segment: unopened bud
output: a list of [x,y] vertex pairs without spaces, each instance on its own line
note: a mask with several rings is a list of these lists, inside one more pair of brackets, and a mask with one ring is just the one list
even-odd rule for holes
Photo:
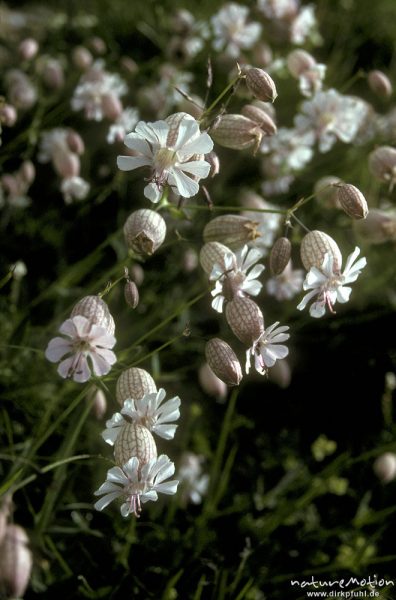
[[342,256],[339,248],[336,242],[330,236],[323,232],[315,230],[306,234],[301,242],[300,253],[303,264],[307,271],[308,271],[314,266],[321,270],[326,253],[329,253],[333,259],[333,271],[340,271],[342,263]]
[[242,115],[234,114],[227,114],[219,117],[218,121],[210,132],[211,136],[215,142],[224,147],[239,150],[250,148],[254,146],[256,150],[259,146],[263,136],[263,132],[256,122]]
[[38,43],[35,39],[31,38],[25,38],[19,45],[18,50],[20,57],[24,60],[30,60],[34,58],[37,54],[39,48]]
[[32,554],[28,546],[29,542],[28,537],[24,529],[17,525],[11,524],[7,526],[5,536],[2,544],[0,548],[0,587],[6,589],[10,597],[15,598],[20,598],[24,596],[30,578],[32,567]]
[[151,460],[157,458],[157,450],[155,441],[150,431],[141,424],[133,422],[134,423],[126,423],[122,428],[118,435],[114,445],[114,458],[117,465],[121,467],[132,457],[137,457],[139,461],[139,469]]
[[268,376],[271,381],[282,389],[285,389],[290,386],[292,374],[290,366],[286,359],[282,360],[277,360],[273,366],[268,371]]
[[262,67],[266,67],[272,63],[273,59],[273,53],[271,48],[268,44],[264,43],[259,43],[254,45],[253,49],[253,53],[254,63],[259,65]]
[[292,76],[298,79],[304,72],[313,68],[316,64],[315,59],[307,52],[301,49],[296,49],[289,53],[287,57],[287,66]]
[[130,275],[133,280],[139,286],[143,283],[144,279],[144,270],[143,268],[140,264],[136,263],[130,267]]
[[79,176],[80,172],[80,159],[75,153],[64,151],[59,152],[55,152],[53,156],[53,164],[56,171],[61,178],[67,178]]
[[92,402],[92,409],[96,419],[101,420],[104,416],[106,412],[107,408],[107,402],[106,397],[103,391],[99,388],[95,388],[91,396]]
[[340,208],[338,197],[338,193],[336,185],[342,183],[341,179],[335,176],[327,176],[321,178],[315,183],[314,190],[314,195],[322,205],[326,208]]
[[103,39],[97,36],[92,36],[94,37],[91,37],[88,43],[92,50],[96,53],[100,55],[104,54],[106,51],[106,45]]
[[212,271],[214,264],[218,263],[224,266],[225,270],[224,260],[225,255],[230,253],[230,248],[218,242],[207,242],[201,249],[199,258],[201,266],[209,276]]
[[365,220],[361,220],[354,223],[356,232],[363,238],[366,243],[373,244],[380,244],[396,240],[396,211],[386,211],[378,209],[372,209]]
[[120,66],[130,75],[135,75],[139,70],[138,64],[131,58],[127,56],[122,56],[120,60]]
[[136,367],[132,367],[122,372],[117,381],[116,388],[116,397],[118,402],[122,407],[126,399],[140,400],[144,395],[157,392],[157,388],[153,378],[146,370]]
[[268,113],[257,106],[252,104],[248,104],[243,107],[241,111],[243,115],[256,123],[266,134],[270,136],[275,134],[277,130],[276,125],[271,117]]
[[208,395],[216,398],[220,400],[225,398],[227,394],[227,385],[216,375],[208,364],[204,363],[199,369],[198,373],[198,377],[200,385],[204,392]]
[[371,89],[374,93],[381,97],[388,98],[391,96],[393,91],[392,84],[388,77],[382,71],[378,70],[374,70],[369,72],[368,77],[368,82]]
[[368,206],[365,198],[358,188],[350,184],[341,184],[337,186],[338,192],[338,199],[341,206],[345,213],[352,218],[357,219],[365,219],[368,214]]
[[165,239],[166,231],[166,225],[162,216],[158,213],[149,209],[140,209],[132,213],[128,218],[124,226],[124,234],[128,247],[139,254],[152,255],[161,245]]
[[53,59],[49,59],[45,61],[40,70],[43,81],[47,87],[52,89],[57,90],[61,89],[64,85],[64,72],[63,67],[59,60]]
[[72,60],[75,66],[80,69],[84,71],[88,69],[92,65],[93,59],[91,52],[86,48],[82,46],[77,46],[79,47],[74,48],[72,55]]
[[114,320],[106,303],[99,296],[91,295],[83,298],[73,307],[71,314],[71,318],[78,315],[84,316],[86,318],[92,323],[101,327],[105,328],[109,335],[113,335],[115,330],[115,325]]
[[268,73],[261,69],[255,68],[249,68],[246,72],[246,83],[248,88],[254,96],[260,100],[274,102],[278,94],[277,93],[276,87],[274,82]]
[[220,163],[218,155],[213,151],[212,151],[205,155],[205,159],[210,165],[210,169],[209,176],[212,178],[218,174],[220,170]]
[[380,146],[373,151],[369,156],[369,168],[372,174],[379,180],[390,184],[391,191],[396,180],[396,149],[390,146]]
[[240,341],[249,347],[259,338],[264,331],[264,320],[262,312],[256,303],[248,297],[236,297],[226,304],[226,319],[232,331]]
[[219,338],[213,338],[207,342],[205,349],[205,354],[208,364],[217,377],[229,386],[238,386],[242,378],[242,371],[240,363],[236,355],[230,346],[225,342]]
[[29,160],[25,160],[22,164],[19,171],[23,179],[28,185],[32,184],[35,178],[36,172],[34,164]]
[[291,243],[288,238],[282,237],[277,239],[272,248],[270,255],[270,267],[273,275],[280,275],[284,270],[289,262],[291,255]]
[[189,248],[184,252],[183,256],[182,263],[183,270],[187,273],[193,272],[197,267],[199,263],[199,261],[198,256],[196,252],[193,248]]
[[70,130],[67,135],[66,141],[71,151],[79,155],[83,154],[85,149],[85,146],[83,141],[81,137],[76,131],[72,130]]
[[251,241],[253,241],[261,235],[258,229],[259,223],[249,218],[238,215],[223,215],[213,219],[205,226],[203,234],[205,242],[217,241],[227,246],[232,249],[236,249]]
[[396,478],[396,454],[390,452],[386,452],[378,457],[375,461],[373,465],[373,469],[376,475],[382,483],[388,483]]
[[16,122],[17,118],[17,112],[13,105],[7,104],[3,104],[0,108],[0,122],[4,125],[8,127],[12,127]]
[[104,114],[106,118],[113,121],[120,117],[123,111],[123,107],[121,101],[116,95],[112,93],[102,95],[102,109]]
[[125,284],[124,289],[124,295],[126,303],[132,308],[134,309],[138,306],[139,300],[139,292],[135,282],[131,281],[127,281]]

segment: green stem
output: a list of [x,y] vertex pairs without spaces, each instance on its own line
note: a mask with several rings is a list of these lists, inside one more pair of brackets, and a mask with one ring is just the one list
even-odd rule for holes
[[262,209],[249,207],[237,206],[218,206],[214,205],[211,207],[207,206],[193,205],[186,205],[186,210],[190,209],[203,211],[210,212],[244,212],[267,213],[282,214],[287,215],[290,211],[282,209]]
[[201,114],[200,122],[209,114],[211,113],[214,108],[215,108],[222,99],[239,81],[239,80],[244,77],[239,73],[237,77],[232,80],[217,97],[208,108],[204,111],[202,115]]

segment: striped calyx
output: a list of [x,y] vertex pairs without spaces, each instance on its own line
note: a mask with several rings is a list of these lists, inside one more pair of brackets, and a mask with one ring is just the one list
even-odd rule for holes
[[154,438],[148,429],[141,424],[133,422],[125,424],[118,435],[114,445],[114,456],[116,464],[121,467],[132,457],[137,457],[139,461],[139,467],[141,467],[152,459],[157,458],[157,450]]
[[116,397],[118,402],[122,407],[126,399],[140,400],[145,394],[158,392],[153,378],[146,370],[136,367],[132,367],[122,372],[117,381],[116,388]]

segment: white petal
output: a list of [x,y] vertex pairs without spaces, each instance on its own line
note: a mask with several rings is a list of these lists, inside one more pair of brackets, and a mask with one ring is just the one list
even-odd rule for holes
[[175,480],[171,480],[171,481],[165,483],[161,483],[155,486],[155,490],[158,492],[168,495],[172,495],[176,493],[179,482],[179,481]]
[[166,424],[162,425],[161,424],[157,424],[153,426],[152,431],[164,439],[168,440],[173,439],[176,431],[177,425],[170,424],[170,425]]
[[251,281],[245,280],[246,281],[242,283],[241,289],[248,294],[253,296],[257,296],[260,292],[262,288],[262,283],[255,280]]
[[111,364],[96,352],[90,352],[89,354],[90,360],[91,358],[94,373],[99,377],[105,375],[109,372],[111,368]]
[[349,301],[350,295],[352,290],[350,287],[340,286],[337,290],[337,298],[338,302],[343,303],[345,303]]
[[199,192],[199,187],[198,183],[193,180],[186,175],[181,171],[175,167],[173,169],[173,179],[179,193],[183,197],[189,198],[195,195]]
[[310,315],[314,318],[320,318],[324,315],[326,311],[325,306],[326,308],[325,302],[321,301],[317,301],[311,305],[310,310],[309,309]]
[[221,295],[217,295],[212,301],[211,305],[214,310],[220,313],[224,312],[223,311],[223,307],[225,299],[225,297]]
[[49,343],[45,352],[45,357],[51,362],[55,363],[59,361],[64,355],[70,353],[72,349],[72,343],[60,337],[54,337]]
[[117,158],[117,166],[120,170],[125,171],[130,171],[139,168],[143,166],[151,166],[153,162],[145,157],[120,156],[117,157]]
[[186,156],[197,154],[206,154],[212,151],[213,147],[213,142],[209,135],[204,132],[197,138],[188,143],[180,150],[179,154]]
[[154,183],[149,183],[144,189],[144,196],[150,200],[151,202],[155,203],[159,202],[160,199],[162,195],[162,191],[160,187],[156,184]]
[[210,165],[205,161],[191,161],[184,163],[176,163],[175,167],[180,170],[187,173],[191,174],[199,178],[206,178],[210,171]]
[[122,494],[115,492],[114,492],[104,496],[100,499],[94,504],[94,508],[99,511],[101,511],[105,508],[114,500]]
[[313,290],[304,296],[301,301],[297,306],[297,309],[301,311],[302,310],[305,308],[310,300],[317,295],[317,290]]
[[265,269],[265,266],[261,264],[256,264],[246,276],[247,281],[248,280],[257,279]]
[[148,157],[152,156],[152,152],[146,140],[142,138],[139,134],[135,133],[131,133],[126,135],[124,139],[124,144],[130,149],[140,153],[144,156]]

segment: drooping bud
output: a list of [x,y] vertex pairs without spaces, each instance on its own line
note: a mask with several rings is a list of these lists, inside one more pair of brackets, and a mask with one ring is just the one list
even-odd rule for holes
[[117,381],[116,388],[116,398],[119,404],[123,406],[125,400],[130,399],[139,400],[146,394],[157,392],[157,388],[153,378],[146,370],[136,367],[132,367],[122,372]]
[[224,265],[224,258],[226,254],[230,253],[230,248],[218,242],[207,242],[201,249],[199,259],[201,265],[204,271],[209,275],[212,271],[214,264],[217,263]]
[[0,549],[0,588],[5,588],[11,598],[20,598],[24,596],[30,577],[33,563],[32,554],[28,546],[29,542],[28,537],[24,529],[17,525],[11,524],[7,526],[4,539]]
[[82,46],[77,46],[72,53],[72,60],[75,66],[80,69],[84,71],[88,69],[92,65],[93,59],[91,52],[86,48]]
[[254,301],[247,297],[235,297],[233,300],[227,303],[225,312],[227,321],[233,332],[240,341],[249,347],[257,340],[264,331],[264,317],[259,307]]
[[264,132],[266,134],[270,136],[275,134],[277,130],[276,124],[268,113],[257,106],[253,104],[248,104],[243,107],[241,111],[242,115],[255,122]]
[[106,118],[110,120],[115,120],[120,117],[123,111],[122,103],[118,97],[113,93],[103,94],[101,103],[103,112]]
[[339,203],[346,214],[352,218],[357,219],[365,219],[368,214],[368,206],[365,198],[358,188],[350,184],[341,184],[337,186]]
[[316,198],[322,203],[324,207],[329,208],[340,208],[338,197],[338,193],[336,185],[343,183],[341,179],[335,176],[328,176],[320,178],[316,183],[313,190]]
[[106,412],[107,408],[107,402],[106,397],[103,391],[99,388],[95,388],[89,399],[92,400],[92,409],[96,419],[101,420],[104,416]]
[[379,70],[374,70],[369,72],[368,77],[368,82],[371,89],[374,93],[381,97],[385,98],[389,98],[392,94],[393,90],[391,82],[385,73]]
[[210,169],[209,176],[212,178],[216,176],[219,173],[220,169],[220,163],[218,155],[213,151],[212,151],[205,155],[205,159],[210,165]]
[[227,246],[232,249],[236,249],[251,241],[253,241],[261,235],[258,229],[259,223],[249,218],[238,215],[222,215],[213,219],[205,226],[203,234],[205,242],[217,241]]
[[20,168],[19,172],[24,181],[30,186],[33,182],[35,178],[36,174],[36,170],[34,164],[29,160],[25,160],[22,164]]
[[79,155],[83,154],[85,149],[84,141],[81,137],[77,132],[73,130],[69,130],[67,134],[66,140],[70,150],[75,153]]
[[213,338],[206,343],[205,350],[205,355],[209,366],[216,376],[225,383],[230,386],[234,386],[239,385],[242,378],[242,371],[240,363],[236,355],[230,346],[225,342],[219,338]]
[[127,281],[125,284],[124,289],[124,295],[126,303],[133,309],[134,309],[138,306],[139,300],[139,292],[135,282],[131,281]]
[[125,424],[118,435],[114,445],[114,458],[117,465],[121,467],[132,457],[137,457],[139,461],[139,469],[145,464],[151,460],[157,458],[157,450],[155,441],[150,431],[145,427],[139,423],[134,422]]
[[378,209],[372,209],[365,220],[361,220],[354,223],[356,232],[363,237],[365,242],[371,244],[380,244],[396,240],[396,211],[386,211]]
[[280,275],[284,270],[289,262],[291,255],[291,243],[288,238],[282,237],[277,239],[272,248],[270,255],[270,267],[273,275]]
[[375,461],[373,465],[373,469],[376,475],[381,481],[383,483],[388,483],[396,478],[396,453],[386,452],[378,457]]
[[390,146],[380,146],[373,151],[369,156],[369,169],[374,176],[381,181],[389,183],[391,191],[396,181],[396,149]]
[[256,122],[242,115],[234,114],[225,114],[218,118],[217,122],[210,132],[211,136],[215,142],[224,147],[237,150],[241,150],[253,147],[257,150],[261,142],[263,136],[263,132]]
[[227,385],[216,375],[208,364],[204,363],[199,369],[198,373],[198,377],[200,385],[204,392],[208,395],[216,398],[220,400],[225,398],[227,394]]
[[246,83],[248,88],[254,96],[260,100],[265,101],[274,102],[278,94],[277,93],[276,87],[274,82],[268,73],[261,69],[255,68],[250,68],[246,70]]
[[124,226],[124,233],[127,245],[138,254],[152,255],[161,245],[165,239],[166,231],[166,224],[163,218],[159,213],[149,209],[140,209],[132,213],[128,218]]
[[26,38],[20,42],[18,49],[19,54],[22,60],[30,60],[34,58],[37,54],[39,47],[38,42],[33,38]]
[[93,295],[91,296],[87,296],[81,299],[73,308],[70,316],[72,317],[79,315],[86,317],[90,322],[101,327],[105,328],[110,335],[113,335],[115,330],[115,325],[114,320],[105,301],[98,296]]
[[54,168],[60,177],[64,178],[68,178],[77,177],[80,173],[80,161],[79,157],[75,154],[71,152],[56,152],[53,157],[53,162]]
[[292,76],[297,79],[306,71],[312,69],[316,64],[314,57],[307,52],[301,49],[296,49],[289,53],[287,57],[287,66]]
[[7,104],[2,104],[0,107],[0,123],[8,127],[12,127],[16,123],[17,119],[17,112],[14,106]]
[[182,260],[182,266],[183,270],[187,273],[193,272],[197,267],[199,262],[198,256],[196,252],[193,248],[189,248],[184,252]]
[[139,287],[143,282],[144,280],[144,270],[143,268],[140,264],[136,263],[130,267],[130,273],[131,277],[135,282]]
[[306,270],[309,271],[314,266],[320,269],[322,266],[326,253],[329,253],[333,258],[333,271],[340,271],[342,263],[342,256],[339,248],[336,242],[330,236],[323,232],[315,230],[306,234],[301,242],[300,253],[301,259]]

